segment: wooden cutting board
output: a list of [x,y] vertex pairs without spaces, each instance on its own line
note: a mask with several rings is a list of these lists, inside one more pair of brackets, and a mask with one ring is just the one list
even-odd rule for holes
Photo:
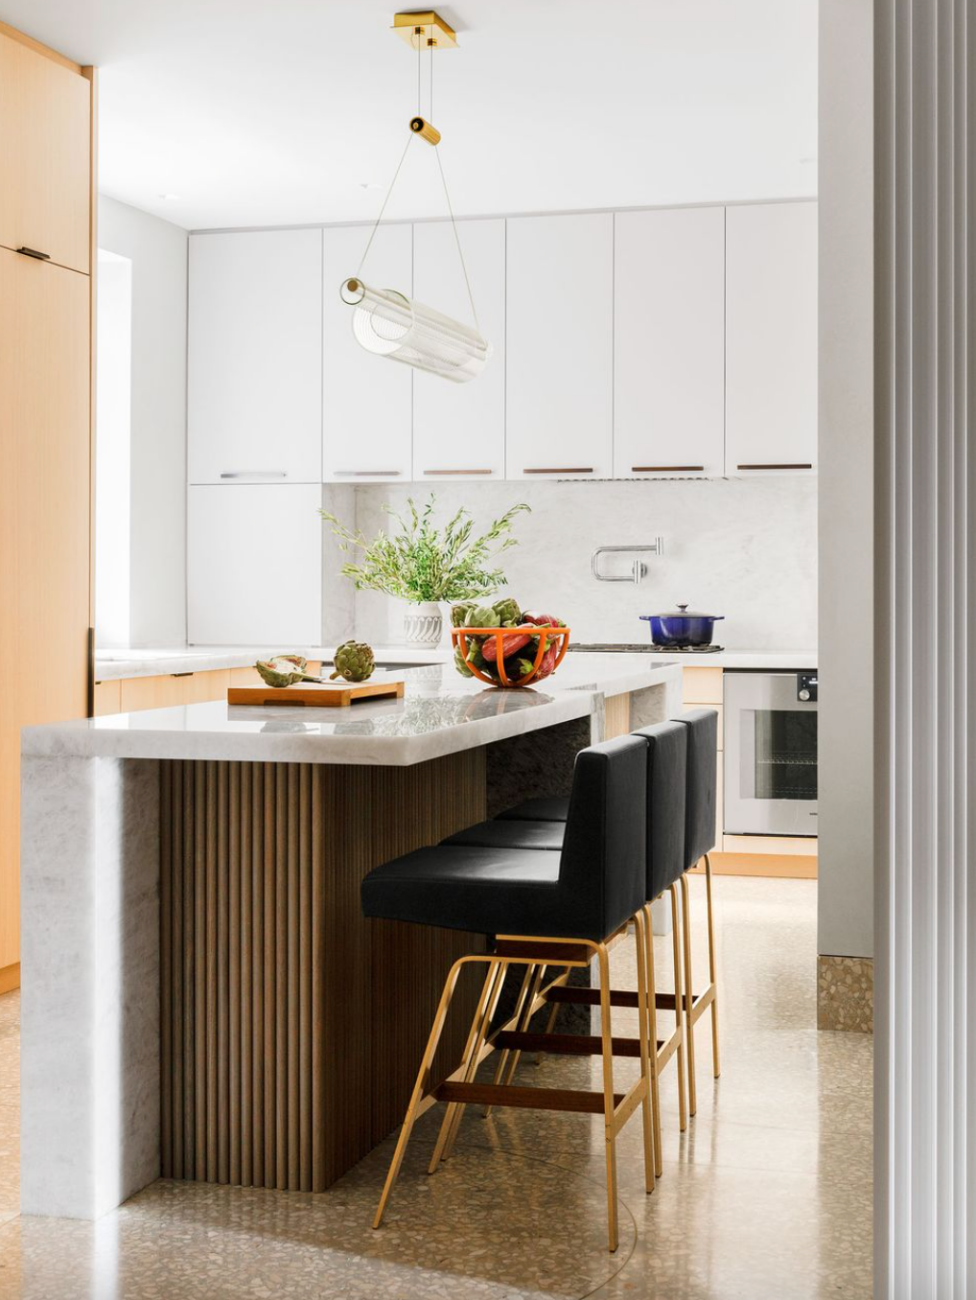
[[275,705],[294,706],[337,707],[349,706],[356,701],[383,698],[401,698],[404,693],[404,680],[377,679],[359,683],[340,681],[325,684],[301,683],[282,688],[275,688],[262,684],[228,687],[227,704],[261,706]]

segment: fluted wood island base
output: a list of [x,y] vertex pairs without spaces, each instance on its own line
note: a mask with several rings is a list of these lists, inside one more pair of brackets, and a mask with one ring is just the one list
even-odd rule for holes
[[[457,955],[484,947],[481,937],[362,918],[359,883],[373,867],[485,818],[485,750],[476,749],[407,768],[328,767],[294,763],[172,762],[161,763],[160,971],[161,975],[161,1172],[165,1177],[322,1192],[400,1123],[447,971]],[[443,1050],[447,1074],[460,1057],[478,986],[472,982],[462,991],[471,1008],[452,1016]]]

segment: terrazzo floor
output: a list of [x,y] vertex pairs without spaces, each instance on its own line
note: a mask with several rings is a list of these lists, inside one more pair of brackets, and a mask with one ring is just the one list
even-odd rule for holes
[[[301,1297],[318,1300],[619,1300],[651,1300],[871,1300],[871,1037],[816,1031],[816,884],[725,877],[715,883],[721,986],[722,1078],[713,1081],[707,1018],[698,1029],[699,1114],[679,1138],[674,1067],[662,1076],[665,1173],[651,1197],[643,1191],[639,1115],[629,1122],[619,1141],[620,1248],[612,1257],[606,1250],[602,1119],[588,1116],[501,1110],[486,1121],[469,1108],[454,1157],[431,1179],[424,1171],[439,1119],[436,1108],[418,1126],[382,1231],[372,1232],[370,1223],[393,1145],[388,1140],[323,1196],[159,1181],[95,1224],[18,1216],[18,994],[0,996],[0,1300],[171,1300]],[[519,1066],[522,1083],[597,1087],[598,1068],[589,1060],[554,1058]],[[615,985],[633,982],[632,943],[614,950]],[[659,987],[668,987],[668,945],[658,938]],[[693,912],[703,922],[703,881],[692,880]],[[629,1033],[628,1013],[614,1013],[615,1033]],[[635,1062],[621,1061],[619,1082],[632,1079]],[[704,971],[704,933],[696,931],[696,953]]]

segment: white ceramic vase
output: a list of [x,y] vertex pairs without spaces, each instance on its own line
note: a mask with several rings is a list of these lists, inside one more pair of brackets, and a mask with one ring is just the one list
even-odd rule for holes
[[404,616],[404,637],[406,645],[414,648],[433,649],[440,647],[443,628],[443,617],[440,605],[435,602],[422,602],[415,604],[409,604]]

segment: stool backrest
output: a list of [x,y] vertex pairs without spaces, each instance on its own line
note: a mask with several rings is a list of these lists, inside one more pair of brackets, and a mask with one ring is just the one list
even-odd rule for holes
[[685,855],[687,788],[687,761],[689,728],[677,721],[668,721],[640,729],[633,734],[645,740],[647,748],[647,821],[646,844],[647,855],[646,892],[647,901],[652,901],[679,879],[687,867]]
[[695,866],[700,859],[715,848],[717,803],[717,712],[711,709],[695,709],[685,713],[678,719],[688,730],[686,825],[685,856],[686,869]]
[[640,737],[624,736],[586,748],[577,755],[560,865],[559,890],[564,890],[579,924],[573,933],[594,933],[597,928],[607,937],[644,905],[646,876],[646,744]]

